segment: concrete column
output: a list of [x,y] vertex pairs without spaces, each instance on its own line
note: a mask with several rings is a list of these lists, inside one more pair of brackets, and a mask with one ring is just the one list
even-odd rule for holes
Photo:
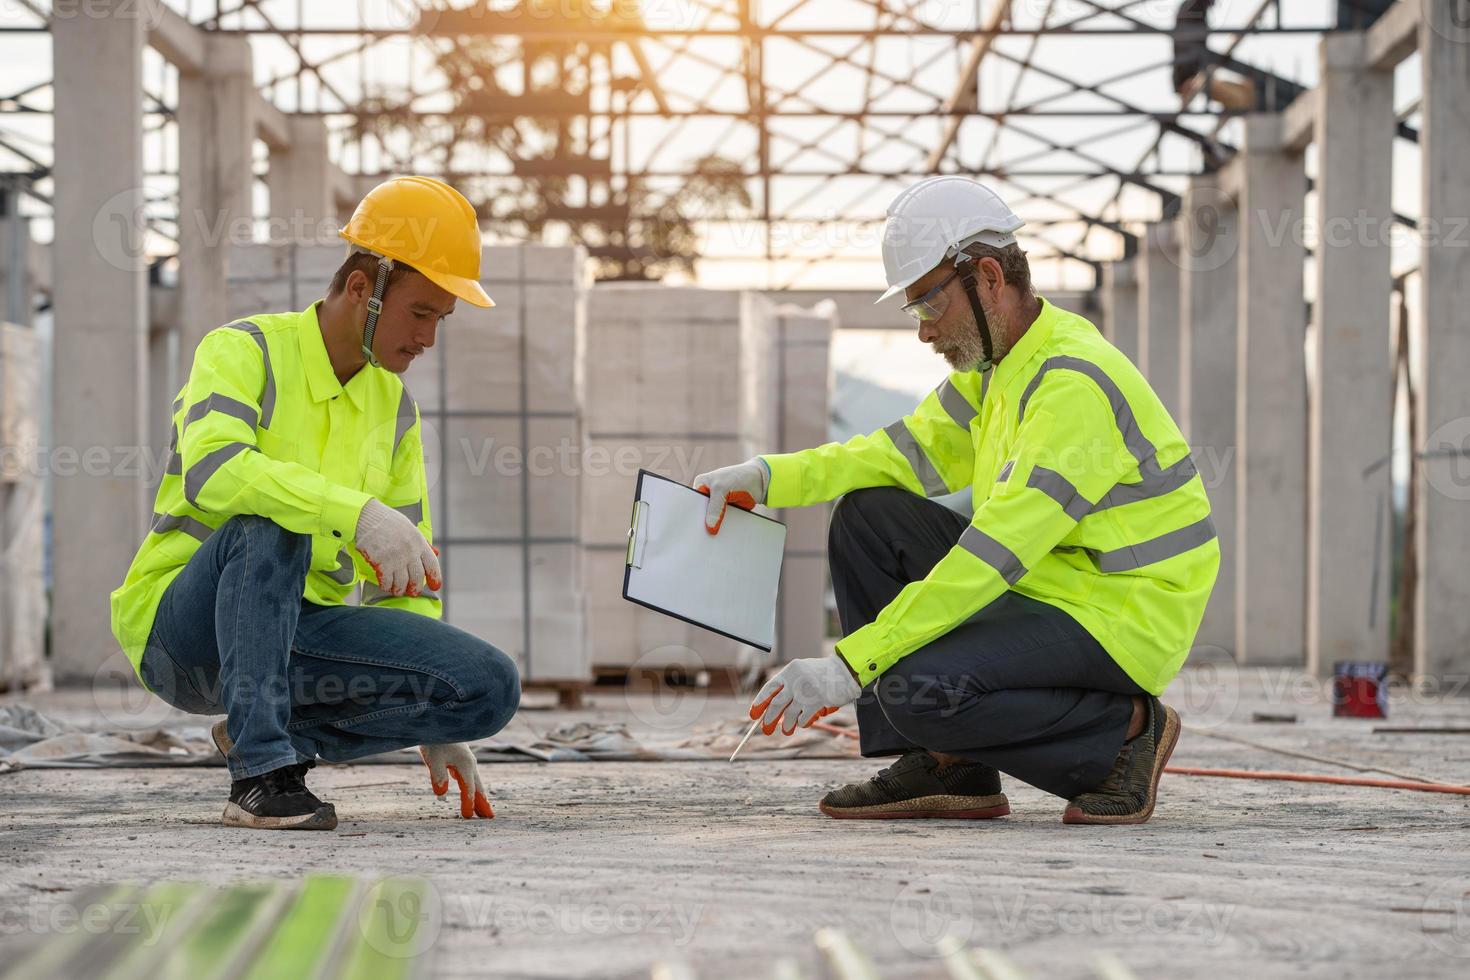
[[117,0],[95,0],[85,16],[56,16],[51,23],[55,72],[54,268],[65,273],[64,286],[54,289],[53,400],[54,601],[53,612],[54,668],[58,681],[87,680],[117,647],[110,630],[108,594],[120,585],[144,531],[145,500],[135,451],[142,440],[146,345],[144,223],[142,160],[142,55],[145,23],[135,4]]
[[19,211],[22,194],[30,181],[27,177],[6,179],[0,186],[0,318],[8,322],[28,326],[32,324],[32,310],[34,303],[34,284],[31,269],[31,239],[29,219]]
[[268,180],[273,238],[303,244],[316,244],[339,241],[334,233],[340,225],[336,197],[338,181],[337,169],[330,159],[326,127],[319,117],[287,116],[290,139],[289,148],[271,153]]
[[1242,664],[1300,665],[1305,662],[1307,448],[1307,392],[1304,345],[1307,312],[1304,296],[1303,210],[1306,187],[1302,156],[1283,149],[1281,117],[1277,113],[1246,116],[1243,147],[1235,165],[1239,167],[1238,346],[1235,368],[1236,400],[1236,658]]
[[1465,161],[1470,154],[1470,103],[1464,98],[1470,81],[1470,32],[1449,3],[1425,3],[1419,30],[1423,98],[1420,134],[1422,197],[1419,297],[1423,328],[1417,347],[1419,432],[1423,441],[1417,547],[1419,568],[1415,632],[1415,673],[1424,676],[1464,675],[1470,671],[1470,604],[1464,600],[1464,550],[1470,539],[1470,389],[1463,375],[1470,362],[1470,333],[1465,326],[1465,312],[1470,306],[1470,183],[1465,176]]
[[1180,217],[1182,270],[1180,280],[1179,351],[1179,411],[1176,417],[1187,439],[1211,502],[1212,519],[1219,536],[1222,564],[1195,645],[1208,646],[1234,655],[1236,647],[1236,559],[1235,496],[1236,408],[1234,367],[1237,347],[1236,298],[1236,264],[1239,242],[1236,206],[1221,189],[1214,175],[1193,178],[1185,195]]
[[1138,364],[1167,409],[1177,420],[1179,403],[1179,285],[1180,261],[1177,230],[1173,221],[1148,224],[1141,239],[1137,258],[1138,300]]
[[1138,281],[1133,260],[1104,263],[1102,297],[1105,333],[1111,343],[1137,364],[1138,361],[1139,303]]
[[203,334],[225,322],[227,257],[231,240],[249,242],[252,210],[252,161],[255,95],[250,45],[243,37],[207,37],[206,71],[179,77],[180,227],[179,250],[179,352],[185,371]]
[[1315,258],[1314,342],[1310,354],[1308,545],[1308,669],[1328,673],[1336,660],[1383,660],[1387,655],[1391,509],[1389,471],[1392,370],[1390,342],[1391,147],[1394,125],[1392,72],[1367,67],[1363,34],[1343,33],[1323,38],[1314,137],[1318,167],[1316,186],[1321,227]]

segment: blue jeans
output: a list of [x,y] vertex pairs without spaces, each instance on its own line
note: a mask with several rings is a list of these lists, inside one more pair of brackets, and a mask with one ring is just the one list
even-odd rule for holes
[[316,605],[302,599],[312,541],[259,516],[235,516],[226,521],[194,554],[163,595],[141,663],[141,678],[163,701],[197,715],[226,713],[234,747],[227,761],[232,778],[239,779],[318,757],[336,763],[409,746],[474,740],[490,736],[506,725],[519,705],[520,685],[515,663],[501,650],[451,625],[400,609]]

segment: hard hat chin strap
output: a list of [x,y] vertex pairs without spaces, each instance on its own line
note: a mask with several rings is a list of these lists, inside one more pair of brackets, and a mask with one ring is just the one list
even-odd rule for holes
[[977,293],[973,261],[965,261],[957,264],[961,281],[975,318],[983,349],[983,362],[975,368],[982,372],[988,369],[993,362],[993,347],[991,333],[988,326],[988,321]]
[[361,350],[368,363],[374,367],[382,367],[372,350],[377,321],[382,309],[382,301],[394,263],[390,258],[379,256],[373,294],[368,301],[368,311],[364,326]]

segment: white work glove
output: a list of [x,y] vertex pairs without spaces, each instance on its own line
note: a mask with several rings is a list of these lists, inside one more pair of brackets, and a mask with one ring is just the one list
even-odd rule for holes
[[436,552],[411,520],[375,499],[369,499],[362,509],[356,528],[356,548],[377,574],[379,586],[394,596],[418,596],[426,587],[437,591],[441,586],[442,575]]
[[470,819],[474,817],[493,818],[494,814],[479,776],[476,761],[472,751],[465,742],[420,746],[420,754],[429,770],[432,788],[437,797],[443,798],[448,788],[448,779],[451,775],[458,784],[460,799],[460,811],[463,818]]
[[845,663],[835,656],[793,660],[784,667],[762,687],[750,709],[750,718],[761,719],[763,734],[770,735],[780,726],[785,735],[793,734],[798,727],[807,727],[820,718],[855,700],[862,688]]
[[769,476],[765,462],[756,457],[742,463],[725,467],[696,476],[692,485],[695,489],[710,494],[705,523],[708,533],[717,534],[723,520],[727,503],[749,510],[765,502]]

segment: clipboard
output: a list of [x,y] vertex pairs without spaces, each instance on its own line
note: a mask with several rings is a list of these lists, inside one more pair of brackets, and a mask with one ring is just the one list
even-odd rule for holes
[[646,469],[639,470],[628,536],[622,595],[626,600],[768,652],[772,650],[776,623],[776,603],[787,529],[780,521],[730,505],[717,535],[709,535],[704,523],[709,497],[705,494]]

